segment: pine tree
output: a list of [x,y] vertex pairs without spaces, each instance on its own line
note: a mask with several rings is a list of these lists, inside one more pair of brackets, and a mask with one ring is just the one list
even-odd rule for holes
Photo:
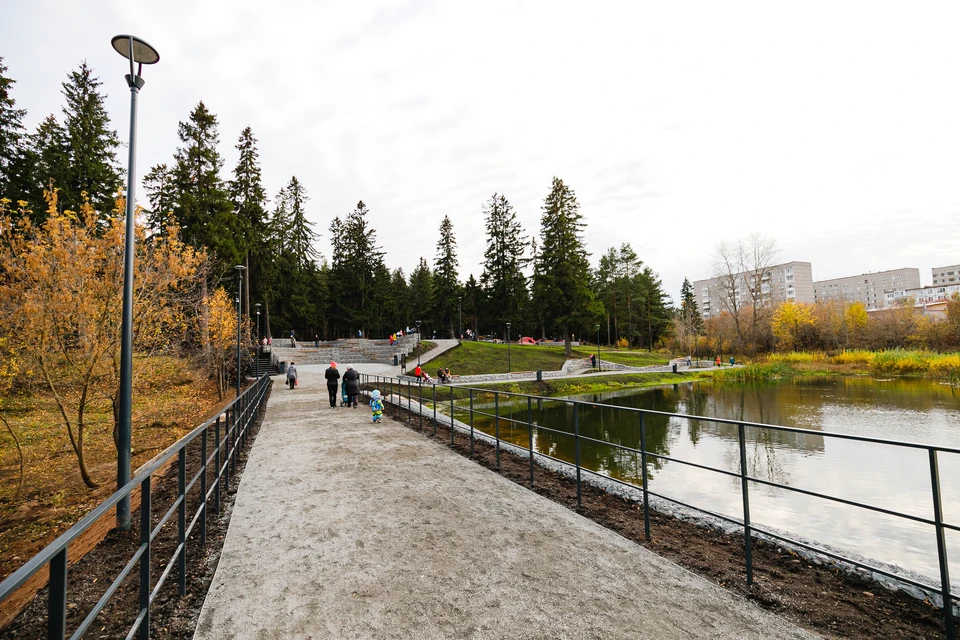
[[410,278],[409,290],[410,310],[412,318],[411,327],[418,319],[424,323],[421,328],[426,336],[429,328],[425,315],[433,306],[434,289],[433,284],[433,275],[426,260],[421,258],[418,265],[412,272]]
[[460,285],[458,279],[458,261],[456,253],[456,241],[452,223],[449,216],[444,216],[440,226],[440,238],[437,244],[437,253],[435,263],[434,288],[435,327],[449,327],[450,337],[456,337],[456,317],[458,309],[457,298],[460,294]]
[[571,328],[590,324],[602,314],[602,308],[595,300],[590,287],[590,269],[582,235],[585,226],[574,192],[555,176],[553,180],[551,191],[543,203],[541,222],[541,248],[538,258],[537,276],[539,280],[537,304],[542,306],[548,315],[561,329],[567,357],[572,356]]
[[290,206],[288,235],[286,247],[292,254],[299,269],[304,271],[311,265],[315,264],[319,256],[314,244],[318,237],[311,227],[311,223],[306,219],[304,206],[308,198],[305,188],[294,175],[287,186],[286,193]]
[[[67,176],[70,166],[70,153],[67,133],[52,114],[41,122],[36,131],[28,136],[14,165],[9,190],[17,194],[17,198],[27,201],[33,212],[32,219],[37,223],[41,223],[49,214],[44,202],[44,191],[52,185],[54,189],[61,189],[67,181]],[[58,207],[62,212],[63,202],[58,199]]]
[[408,284],[402,268],[397,268],[391,275],[389,288],[388,312],[386,318],[388,332],[392,333],[403,327],[409,326],[412,320],[410,316],[409,307]]
[[173,172],[166,163],[153,166],[143,179],[143,184],[150,207],[146,212],[146,218],[148,226],[154,233],[161,232],[173,221],[172,214],[176,204],[176,187]]
[[[364,335],[369,335],[369,329],[376,327],[381,313],[377,306],[376,289],[378,285],[378,273],[382,277],[383,273],[380,267],[383,261],[383,253],[377,245],[375,230],[368,226],[367,216],[370,212],[361,200],[342,222],[338,216],[330,224],[331,243],[333,250],[330,281],[330,287],[334,309],[332,313],[338,335],[356,336],[358,331],[363,331]],[[380,281],[379,286],[387,286],[387,282]]]
[[694,290],[688,278],[685,277],[681,289],[681,314],[685,319],[689,319],[691,327],[696,332],[702,332],[703,328],[703,321],[696,302]]
[[91,203],[98,212],[101,219],[109,217],[114,207],[117,189],[123,185],[116,155],[119,144],[117,133],[110,127],[110,120],[99,88],[102,84],[84,60],[77,71],[70,72],[67,82],[61,83],[66,103],[63,109],[64,123],[68,139],[70,164],[65,184],[61,185],[63,206],[69,209],[78,209],[81,202],[81,192],[85,191]]
[[479,320],[478,314],[479,310],[484,304],[484,294],[483,290],[478,282],[471,273],[465,284],[463,294],[463,312],[465,320],[465,327],[470,326],[475,334],[478,332]]
[[223,160],[217,149],[219,140],[216,116],[201,102],[190,114],[188,121],[179,123],[178,135],[182,144],[175,154],[174,180],[176,192],[176,206],[174,213],[180,225],[183,239],[195,247],[208,247],[223,265],[229,266],[239,263],[243,257],[240,230],[228,192],[220,176]]
[[3,64],[3,58],[0,56],[0,197],[6,197],[14,202],[23,198],[24,194],[11,193],[10,189],[13,173],[16,169],[16,165],[23,152],[24,128],[22,122],[23,118],[26,114],[26,110],[15,108],[16,103],[10,92],[11,87],[16,81],[6,75],[8,67]]
[[269,254],[263,251],[267,235],[266,220],[266,193],[262,183],[262,178],[255,138],[250,127],[246,127],[241,133],[236,147],[240,155],[229,185],[230,196],[234,211],[242,236],[241,249],[244,254],[244,263],[248,270],[245,280],[245,308],[249,311],[251,290],[257,299],[262,299],[264,286],[262,262],[269,259]]
[[528,295],[525,278],[521,269],[529,262],[524,258],[527,242],[512,206],[504,196],[495,193],[484,206],[485,222],[487,234],[487,244],[484,254],[483,271],[479,280],[486,292],[486,300],[490,304],[483,322],[498,333],[503,332],[505,321],[517,322],[519,311]]

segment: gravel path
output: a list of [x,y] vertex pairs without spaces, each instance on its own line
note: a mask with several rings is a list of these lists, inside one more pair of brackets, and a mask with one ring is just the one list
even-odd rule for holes
[[573,512],[480,467],[389,419],[372,425],[367,407],[329,409],[319,369],[301,370],[300,386],[292,391],[277,385],[243,476],[219,565],[199,618],[196,639],[377,638],[811,638],[809,634]]

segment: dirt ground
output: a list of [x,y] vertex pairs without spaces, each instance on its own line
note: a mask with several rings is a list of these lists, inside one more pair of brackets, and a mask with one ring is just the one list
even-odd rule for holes
[[[224,490],[221,500],[221,516],[217,516],[211,503],[207,527],[206,546],[200,547],[199,522],[187,542],[186,596],[180,597],[177,591],[177,569],[172,570],[151,607],[151,638],[189,639],[193,637],[197,616],[215,570],[229,522],[237,487],[262,418],[261,414],[253,426],[246,448],[239,453],[235,471],[231,470],[229,491]],[[68,634],[73,632],[136,550],[140,539],[138,511],[133,514],[131,531],[111,530],[101,544],[68,570]],[[90,629],[86,638],[120,638],[125,637],[138,612],[138,571],[135,567]],[[0,639],[46,637],[46,617],[48,590],[43,588],[32,603],[9,625],[0,631]],[[154,587],[178,544],[175,514],[154,539],[151,554],[151,583]],[[154,527],[177,499],[177,468],[174,463],[163,477],[154,479],[152,514]],[[188,482],[200,469],[200,439],[188,446],[186,465]],[[198,481],[187,495],[187,523],[199,505],[200,495]],[[213,482],[212,464],[208,469],[208,482]],[[212,433],[207,453],[214,451]]]
[[[746,584],[742,534],[730,535],[651,511],[651,542],[645,540],[642,506],[582,483],[582,507],[576,505],[576,481],[538,466],[535,470],[534,491],[670,559],[717,584],[737,593],[813,632],[832,638],[945,638],[942,610],[903,593],[891,593],[878,584],[864,581],[826,566],[817,566],[775,545],[755,540],[753,545],[754,581],[752,587]],[[519,484],[529,487],[529,459],[501,451],[498,471],[494,447],[474,440],[474,455],[470,455],[469,438],[457,432],[453,449],[459,453]],[[432,420],[424,416],[422,435],[450,446],[450,428],[440,424],[434,437]],[[415,430],[420,428],[420,416],[389,406],[388,414]]]

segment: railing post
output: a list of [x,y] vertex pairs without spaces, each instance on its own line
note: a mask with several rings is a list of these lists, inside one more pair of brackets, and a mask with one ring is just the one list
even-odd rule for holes
[[645,414],[641,412],[640,417],[641,468],[642,478],[643,505],[645,538],[648,542],[651,540],[650,517],[649,498],[647,465],[647,456]]
[[530,484],[531,490],[534,486],[534,461],[533,438],[532,415],[532,398],[528,396],[528,409],[527,414],[529,450],[529,464]]
[[48,612],[48,640],[63,640],[66,634],[68,552],[66,546],[53,557],[49,564],[49,570],[50,574],[49,583]]
[[573,402],[574,416],[574,426],[575,448],[576,478],[576,482],[577,502],[578,506],[582,506],[582,493],[581,476],[580,453],[579,422],[579,403]]
[[495,433],[496,467],[499,471],[501,467],[500,460],[500,449],[499,426],[499,394],[494,391],[495,407]]
[[206,538],[207,516],[207,508],[208,504],[207,497],[207,462],[208,456],[207,452],[208,446],[209,427],[205,428],[201,442],[201,466],[200,495],[202,502],[201,506],[203,514],[200,520],[200,542],[201,546],[205,546]]
[[750,520],[748,478],[746,458],[746,451],[745,428],[743,424],[738,424],[740,456],[740,471],[743,506],[744,543],[747,585],[751,585],[753,580],[751,529]]
[[140,558],[139,585],[139,610],[144,615],[139,630],[139,640],[149,640],[150,632],[150,614],[149,610],[151,585],[151,530],[152,526],[151,505],[151,476],[149,475],[141,482],[140,531],[141,545],[145,549]]
[[224,454],[226,456],[224,462],[224,480],[223,485],[225,498],[229,497],[230,479],[231,453],[230,444],[230,422],[229,418],[230,414],[229,409],[225,412],[224,431],[224,440],[227,448]]
[[953,614],[953,605],[952,601],[946,540],[942,516],[942,505],[938,461],[937,450],[928,448],[931,479],[931,483],[938,554],[941,584],[941,595],[943,602],[943,611],[945,627],[948,640],[956,640],[956,632]]
[[215,455],[215,476],[214,480],[215,488],[214,496],[215,506],[215,511],[219,517],[221,510],[220,502],[221,482],[221,447],[220,430],[221,416],[218,415],[215,422],[215,438],[216,442]]
[[437,400],[436,385],[434,382],[432,386],[433,388],[433,435],[436,436],[437,434]]
[[452,447],[455,443],[454,412],[455,411],[454,402],[454,387],[449,385],[450,395],[450,422],[451,445]]
[[180,500],[180,504],[178,510],[178,543],[180,550],[178,557],[178,591],[181,596],[186,595],[186,481],[186,455],[185,446],[179,450],[178,461],[178,496]]
[[472,387],[469,391],[469,408],[470,430],[470,456],[474,456],[474,400],[473,391]]

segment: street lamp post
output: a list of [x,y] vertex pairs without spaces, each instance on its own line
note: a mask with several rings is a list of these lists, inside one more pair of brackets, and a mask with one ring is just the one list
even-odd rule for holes
[[417,329],[417,352],[418,358],[417,362],[419,368],[420,366],[420,358],[421,354],[420,339],[420,334],[421,320],[416,320],[415,322]]
[[462,339],[462,296],[458,296],[458,339]]
[[[131,470],[132,408],[133,290],[135,211],[136,133],[137,98],[144,83],[141,74],[143,64],[153,64],[159,61],[159,55],[155,49],[144,41],[131,35],[118,35],[112,39],[111,44],[116,51],[129,60],[129,74],[125,76],[131,95],[131,107],[126,200],[121,342],[119,398],[117,486],[119,490],[130,481]],[[131,509],[129,494],[118,502],[116,514],[118,529],[129,530]]]
[[597,334],[597,362],[598,372],[602,370],[600,355],[600,324],[596,324],[595,326]]
[[259,358],[261,345],[260,344],[260,311],[261,303],[255,303],[256,311],[256,346],[255,344],[256,361],[255,370],[257,379],[259,379]]
[[510,333],[511,322],[506,322],[507,336],[508,358],[508,373],[511,372],[510,347],[511,340]]
[[242,287],[243,273],[246,268],[244,265],[235,265],[234,269],[237,271],[238,277],[237,312],[237,382],[236,389],[237,397],[239,397],[241,390],[242,369],[241,350],[242,304]]

